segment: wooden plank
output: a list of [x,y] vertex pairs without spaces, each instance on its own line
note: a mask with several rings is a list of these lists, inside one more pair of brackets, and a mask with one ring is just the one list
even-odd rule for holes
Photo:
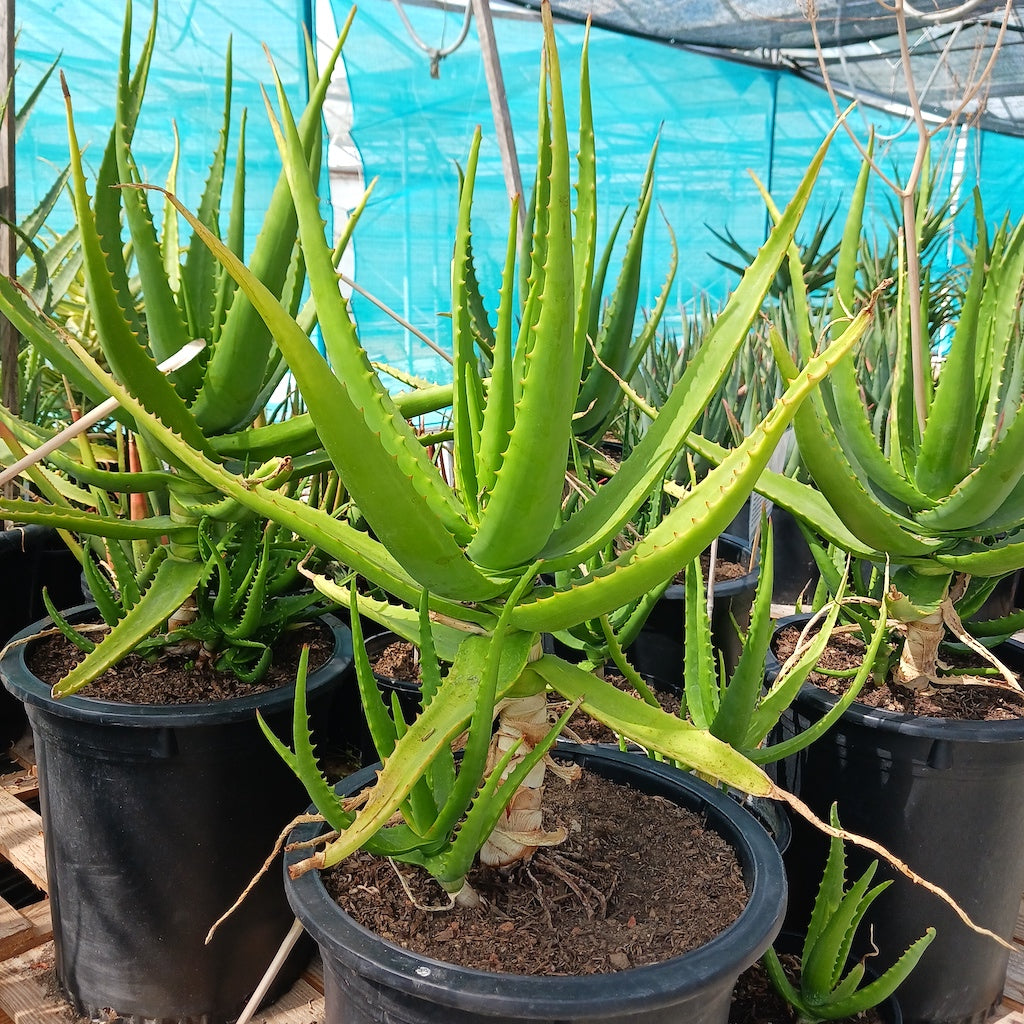
[[1013,1005],[1024,1007],[1024,952],[1011,954],[1009,960],[1006,981],[1004,989],[1004,1001]]
[[42,890],[47,891],[45,859],[40,815],[11,794],[0,788],[0,853]]
[[54,957],[52,941],[28,951],[19,956],[0,963],[0,1009],[16,1024],[67,1024],[67,1007],[59,997],[47,994],[47,974],[53,968]]
[[1007,1011],[1000,1006],[995,1012],[988,1022],[988,1024],[1024,1024],[1024,1014],[1019,1010],[1013,1010]]
[[0,961],[13,957],[44,943],[52,937],[52,930],[49,901],[43,900],[26,908],[16,909],[0,899]]
[[324,989],[323,968],[320,956],[317,954],[303,973],[302,979],[319,993],[323,995]]
[[0,960],[7,959],[39,944],[42,940],[36,938],[36,929],[30,921],[6,901],[0,898]]
[[253,1019],[254,1024],[307,1024],[315,1024],[324,1018],[324,996],[304,980],[300,978],[286,994],[265,1010],[257,1013]]
[[8,773],[0,777],[0,787],[22,800],[31,799],[38,795],[39,783],[35,767],[21,771]]
[[45,932],[48,939],[52,932],[52,925],[49,899],[44,899],[27,907],[20,909],[20,913],[40,932]]

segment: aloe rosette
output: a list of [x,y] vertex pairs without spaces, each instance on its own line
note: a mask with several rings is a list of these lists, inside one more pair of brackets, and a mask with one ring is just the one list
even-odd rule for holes
[[[14,280],[0,280],[0,311],[25,337],[35,360],[45,360],[64,378],[77,404],[96,405],[111,393],[68,343],[74,339],[138,394],[183,443],[245,473],[253,472],[269,451],[293,459],[266,484],[294,491],[327,468],[309,415],[253,428],[287,369],[259,312],[196,235],[184,245],[173,205],[165,203],[159,235],[147,192],[130,187],[140,179],[131,150],[155,42],[155,18],[131,70],[131,6],[129,2],[122,41],[115,123],[90,190],[66,83],[71,189],[77,245],[64,297],[54,291],[63,278],[50,278],[45,296]],[[60,528],[82,557],[101,611],[112,630],[99,645],[81,641],[89,656],[55,688],[58,695],[75,692],[132,650],[180,628],[170,642],[199,641],[221,666],[248,675],[266,668],[267,642],[287,620],[303,613],[303,601],[283,598],[305,549],[279,527],[264,526],[258,543],[252,528],[259,518],[219,495],[121,407],[104,438],[69,442],[23,475],[43,500],[3,501],[3,517]],[[277,295],[300,331],[315,327],[315,307],[302,299],[305,277],[290,189],[283,173],[271,197],[249,261],[250,272]],[[242,252],[245,185],[245,115],[239,119],[238,154],[233,182],[225,176],[232,120],[231,58],[228,52],[222,125],[198,212],[198,221],[215,234],[224,219],[223,245]],[[321,108],[344,37],[318,76],[309,56],[310,99],[297,127],[298,147],[313,177],[319,172],[322,146]],[[57,432],[0,410],[1,462],[9,465]],[[403,410],[408,415],[447,404],[450,388],[408,394]],[[200,356],[165,376],[157,366],[195,340],[205,345]],[[74,538],[81,536],[111,568],[112,584],[99,575]]]
[[[545,51],[532,241],[517,267],[515,203],[492,342],[482,340],[469,225],[480,135],[474,141],[462,186],[452,277],[453,372],[451,453],[455,486],[447,482],[366,356],[339,283],[302,134],[278,82],[275,126],[324,347],[322,354],[294,314],[235,251],[174,199],[170,199],[264,321],[296,381],[324,449],[370,531],[273,484],[283,461],[275,457],[247,476],[231,470],[205,445],[193,445],[149,395],[107,376],[72,337],[66,344],[181,469],[223,495],[222,500],[278,523],[370,583],[375,596],[355,595],[357,610],[384,622],[451,667],[431,674],[425,709],[411,724],[377,706],[363,665],[363,691],[385,764],[357,810],[339,804],[319,774],[298,702],[294,752],[284,751],[338,835],[303,867],[335,863],[360,846],[428,867],[449,891],[466,897],[465,874],[478,849],[492,862],[509,863],[560,837],[545,832],[540,821],[545,752],[558,732],[548,726],[545,694],[549,686],[614,728],[637,736],[647,747],[749,793],[774,794],[774,784],[750,759],[703,728],[633,699],[590,674],[540,651],[539,635],[607,614],[658,586],[697,555],[734,517],[801,402],[850,349],[873,315],[868,303],[827,350],[811,360],[773,410],[725,461],[683,497],[655,528],[617,555],[612,544],[670,466],[727,370],[785,256],[828,145],[824,143],[796,194],[655,422],[616,475],[581,504],[563,507],[563,490],[584,374],[595,277],[595,154],[585,87],[573,208],[566,120],[549,11],[544,5]],[[538,574],[583,564],[603,552],[602,566],[558,589],[539,585]],[[349,597],[347,585],[322,576],[316,585],[330,597]],[[469,729],[460,765],[451,762],[451,743]],[[485,376],[477,356],[482,343],[492,350]]]
[[[982,653],[984,649],[960,621],[976,610],[1000,578],[1024,566],[1024,461],[1019,457],[1024,433],[1021,297],[1024,286],[1024,222],[1001,224],[990,234],[979,201],[975,205],[977,240],[958,316],[953,318],[948,350],[937,376],[915,373],[904,260],[897,280],[898,304],[893,314],[896,342],[889,415],[877,430],[863,397],[866,392],[852,362],[841,363],[793,419],[800,455],[816,489],[767,471],[757,489],[791,511],[830,543],[859,559],[890,567],[889,611],[904,638],[895,677],[901,684],[919,689],[963,677],[940,674],[939,645],[947,630]],[[869,165],[864,166],[846,225],[828,318],[842,323],[853,303]],[[794,275],[798,358],[810,359],[813,343],[808,298]],[[970,625],[970,631],[984,638],[1011,634],[1022,623],[1012,620]],[[777,336],[775,351],[786,376],[794,380],[799,368]],[[725,451],[694,435],[693,448],[719,460]],[[829,584],[835,587],[840,573],[822,557],[820,561]],[[918,365],[929,365],[927,350]],[[1017,685],[1004,669],[1008,684]]]
[[[774,949],[768,949],[763,961],[773,985],[794,1009],[799,1024],[815,1024],[854,1017],[889,998],[915,967],[935,936],[935,928],[930,928],[893,963],[876,977],[865,980],[867,956],[851,964],[849,960],[856,932],[871,905],[891,883],[891,879],[871,887],[877,863],[872,861],[858,880],[847,886],[845,852],[842,840],[833,835],[828,856],[800,954],[800,970],[792,981]],[[830,819],[833,828],[839,829],[838,814],[833,806]]]

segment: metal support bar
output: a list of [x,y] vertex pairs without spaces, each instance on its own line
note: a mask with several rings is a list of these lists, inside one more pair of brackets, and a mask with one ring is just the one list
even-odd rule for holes
[[490,8],[488,0],[471,0],[479,38],[485,73],[498,140],[506,186],[510,197],[520,196],[519,226],[520,234],[525,229],[526,217],[526,207],[511,121]]

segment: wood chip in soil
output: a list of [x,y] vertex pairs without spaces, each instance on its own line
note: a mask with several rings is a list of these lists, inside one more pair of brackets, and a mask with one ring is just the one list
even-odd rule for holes
[[[176,705],[228,699],[263,692],[294,683],[301,649],[304,644],[310,644],[309,673],[327,661],[333,651],[333,637],[321,624],[312,623],[284,634],[275,647],[273,661],[264,679],[256,684],[245,683],[230,673],[215,670],[209,659],[198,658],[193,654],[171,654],[164,652],[153,660],[132,653],[80,692],[79,696],[130,704]],[[30,670],[43,682],[54,685],[85,656],[59,633],[31,641],[26,654],[26,662]]]
[[[1024,717],[1024,697],[1006,688],[951,683],[938,685],[931,694],[923,694],[896,686],[890,678],[884,686],[873,686],[870,679],[858,695],[859,703],[891,712],[969,721],[990,721],[1011,720]],[[862,663],[865,646],[858,633],[833,633],[818,664],[832,671],[846,671],[858,669]],[[786,626],[776,634],[773,649],[780,661],[785,662],[797,643],[802,627]],[[808,681],[833,694],[840,695],[845,692],[847,680],[815,671],[810,674]],[[955,652],[949,652],[949,661],[957,660],[964,668],[978,665]]]
[[357,921],[392,943],[438,960],[484,970],[527,975],[579,975],[608,972],[659,962],[702,946],[738,918],[748,898],[734,850],[695,813],[585,772],[581,781],[569,785],[550,775],[545,794],[550,820],[544,825],[562,824],[570,833],[563,845],[538,852],[531,862],[504,873],[477,866],[469,878],[486,902],[482,909],[424,910],[447,902],[441,888],[421,871],[404,866],[400,868],[419,905],[412,904],[390,863],[360,852],[322,874],[330,893]]

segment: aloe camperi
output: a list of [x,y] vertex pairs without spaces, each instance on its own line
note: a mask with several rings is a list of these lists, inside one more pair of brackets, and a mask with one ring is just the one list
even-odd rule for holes
[[[275,474],[272,486],[295,490],[327,466],[308,415],[252,429],[287,370],[262,319],[196,235],[186,247],[179,242],[177,213],[165,203],[162,237],[157,234],[147,192],[130,187],[139,177],[131,150],[157,31],[153,18],[134,71],[130,70],[131,7],[128,3],[122,42],[115,122],[90,196],[67,83],[65,89],[77,249],[66,268],[74,277],[47,278],[43,294],[13,280],[0,281],[0,312],[18,328],[37,360],[44,360],[65,379],[76,404],[97,404],[109,394],[68,344],[71,339],[132,387],[185,442],[248,475],[268,450],[291,459],[286,472]],[[219,568],[236,530],[249,537],[251,530],[276,540],[263,561],[283,580],[281,558],[296,564],[305,554],[275,526],[263,526],[240,506],[227,504],[121,408],[105,436],[64,446],[23,475],[44,500],[4,501],[4,517],[63,529],[86,564],[94,557],[107,564],[123,606],[115,613],[103,580],[90,573],[111,632],[55,690],[71,694],[140,645],[192,643],[201,656],[214,655],[224,668],[233,665],[245,674],[266,663],[264,647],[279,627],[280,601],[265,609],[263,640],[254,640],[252,616],[260,601],[228,601]],[[301,302],[304,277],[290,192],[283,174],[273,194],[248,264],[307,333],[316,325],[313,305]],[[199,210],[200,221],[215,231],[225,205],[227,149],[231,122],[231,60],[228,52],[223,123]],[[302,152],[313,174],[319,171],[321,146],[320,111],[344,33],[319,77],[309,56],[310,98],[299,128]],[[11,465],[57,432],[0,409],[1,462]],[[246,174],[243,118],[224,243],[234,252],[243,250],[242,209]],[[194,340],[204,339],[204,354],[164,377],[156,365]],[[437,388],[410,396],[409,414],[447,404],[451,389]],[[210,580],[220,578],[220,602],[204,600]],[[75,291],[74,302],[54,293],[60,281]],[[245,586],[256,589],[261,576],[257,572]],[[301,617],[300,602],[286,606]],[[251,643],[252,660],[240,654]],[[92,554],[77,547],[76,535]]]
[[[92,363],[92,370],[181,467],[253,514],[273,519],[405,605],[359,602],[360,609],[423,645],[422,623],[430,619],[433,643],[452,666],[420,716],[401,733],[378,779],[353,819],[313,777],[316,762],[303,758],[303,776],[340,836],[308,860],[306,868],[335,862],[365,843],[385,844],[396,858],[435,864],[453,838],[451,828],[466,816],[458,832],[483,842],[493,822],[497,856],[507,862],[527,855],[548,837],[539,822],[543,766],[524,769],[552,737],[542,704],[549,685],[609,724],[640,726],[647,746],[750,793],[774,793],[772,782],[750,760],[704,730],[632,699],[584,671],[538,651],[539,634],[611,612],[654,588],[699,553],[736,513],[800,402],[846,353],[872,317],[870,303],[829,350],[815,358],[765,420],[720,468],[713,471],[645,536],[592,573],[559,590],[537,585],[536,575],[583,563],[609,547],[670,466],[745,336],[790,244],[826,147],[817,154],[795,198],[716,323],[716,327],[647,434],[616,475],[571,513],[561,508],[587,340],[596,244],[589,228],[595,207],[590,126],[585,102],[574,235],[571,211],[568,147],[558,65],[547,7],[543,104],[533,236],[520,318],[514,301],[516,246],[509,245],[489,377],[480,377],[469,238],[478,137],[465,170],[453,269],[453,489],[442,477],[366,357],[339,286],[308,159],[280,84],[275,124],[326,354],[322,356],[294,316],[234,251],[172,197],[172,201],[265,321],[296,380],[325,450],[373,534],[264,482],[280,459],[244,478],[180,437],[144,393],[135,395]],[[454,786],[412,807],[417,783],[468,724],[471,731]],[[321,575],[315,585],[331,598],[348,598],[348,586]],[[491,748],[491,721],[499,701],[504,752]],[[499,782],[504,770],[528,785],[514,794]],[[443,878],[446,889],[461,893],[465,879],[456,872]],[[382,828],[401,809],[406,826]],[[70,338],[67,345],[88,365],[88,354]],[[474,799],[485,776],[487,800]]]

